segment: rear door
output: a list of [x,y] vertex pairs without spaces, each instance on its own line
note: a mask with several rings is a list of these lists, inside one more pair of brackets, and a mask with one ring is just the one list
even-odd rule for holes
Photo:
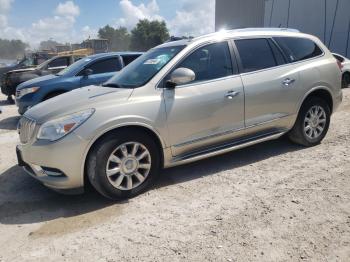
[[297,95],[300,88],[299,73],[295,65],[288,64],[288,60],[284,54],[272,39],[268,38],[255,38],[251,39],[241,39],[235,40],[236,50],[238,53],[240,63],[241,76],[245,92],[245,125],[249,134],[249,130],[253,132],[260,131],[269,131],[268,129],[276,127],[282,129],[289,125],[284,121],[286,117],[291,116],[295,111],[296,105],[298,100]]
[[[86,67],[84,69],[79,75],[83,77],[81,78],[80,82],[81,87],[82,86],[93,85],[97,85],[101,84],[105,82],[109,79],[117,72],[121,70],[122,66],[121,61],[119,56],[116,56],[116,57],[101,59],[97,61],[92,63]],[[87,69],[91,69],[93,73],[91,75],[87,76],[82,76],[84,70]]]

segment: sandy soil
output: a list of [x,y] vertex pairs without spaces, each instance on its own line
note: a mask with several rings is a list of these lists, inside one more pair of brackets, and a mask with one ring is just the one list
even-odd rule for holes
[[0,261],[287,261],[350,261],[350,89],[344,91],[344,103],[333,117],[329,133],[321,145],[313,148],[304,148],[294,145],[283,139],[262,144],[196,163],[163,171],[161,179],[151,191],[129,201],[114,203],[106,200],[92,191],[80,196],[63,196],[51,191],[32,179],[16,166],[15,147],[17,140],[16,125],[18,119],[15,106],[9,106],[0,96],[0,106],[5,111],[0,117]]

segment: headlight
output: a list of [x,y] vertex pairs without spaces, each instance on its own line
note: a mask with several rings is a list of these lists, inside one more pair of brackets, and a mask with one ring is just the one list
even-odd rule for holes
[[24,96],[25,95],[30,94],[28,93],[33,93],[37,92],[40,88],[41,87],[29,87],[31,88],[20,89],[22,90],[17,90],[16,95],[16,96],[18,99]]
[[43,124],[40,128],[38,132],[37,139],[47,140],[51,141],[55,141],[63,137],[71,132],[83,123],[94,113],[95,109],[90,109],[82,111],[73,114],[62,117],[57,119],[51,120]]

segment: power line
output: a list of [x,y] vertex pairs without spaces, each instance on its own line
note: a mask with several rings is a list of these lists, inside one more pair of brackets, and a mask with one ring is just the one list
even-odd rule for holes
[[272,3],[270,16],[269,27],[271,27],[272,21],[272,19],[274,7],[275,0],[272,0]]
[[328,48],[330,48],[330,45],[332,40],[333,34],[335,23],[336,18],[338,10],[339,2],[339,0],[337,0],[336,5],[335,11],[332,24],[330,37],[328,45]]
[[288,10],[287,23],[287,29],[289,26],[289,24],[290,12],[291,0],[289,0],[288,6]]

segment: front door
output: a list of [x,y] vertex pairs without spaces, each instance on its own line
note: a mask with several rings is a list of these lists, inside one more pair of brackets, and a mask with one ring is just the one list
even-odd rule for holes
[[238,74],[237,65],[235,60],[232,55],[228,42],[224,41],[203,46],[197,49],[188,56],[174,68],[188,68],[194,71],[196,77],[193,82],[183,85],[178,86],[174,89],[164,89],[164,97],[166,106],[167,122],[173,155],[177,156],[197,151],[204,147],[221,143],[233,138],[237,134],[244,129],[244,92],[240,76]]

